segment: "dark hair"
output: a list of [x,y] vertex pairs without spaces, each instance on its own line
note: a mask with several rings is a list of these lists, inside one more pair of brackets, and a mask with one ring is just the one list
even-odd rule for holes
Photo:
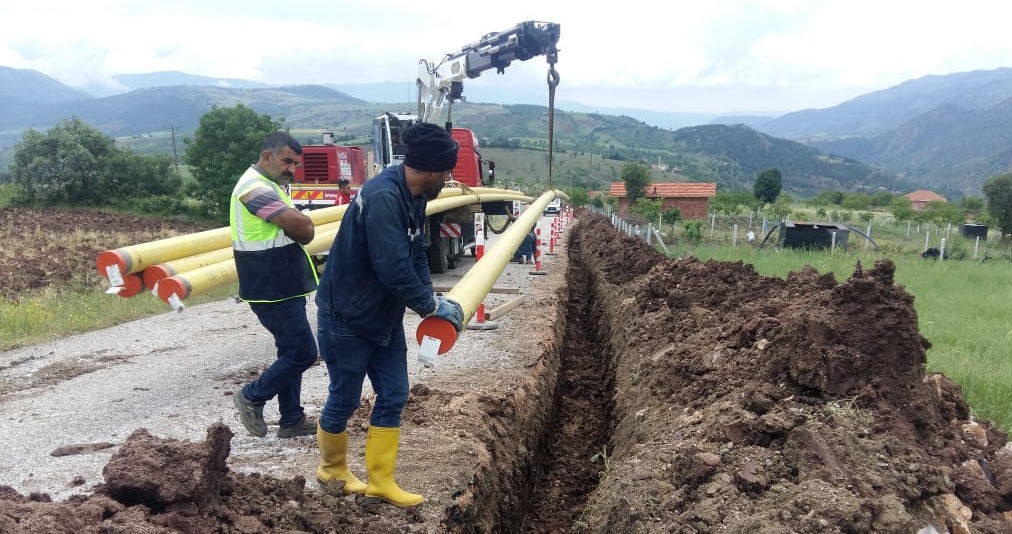
[[339,178],[338,183],[339,186],[349,185],[350,184],[350,180],[346,178]]
[[261,151],[269,151],[273,154],[276,155],[286,146],[300,156],[303,151],[302,147],[298,140],[286,132],[278,131],[267,136],[262,146]]

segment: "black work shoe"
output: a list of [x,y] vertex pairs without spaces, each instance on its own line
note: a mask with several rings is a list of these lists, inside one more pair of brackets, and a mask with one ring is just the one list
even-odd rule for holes
[[315,436],[317,433],[317,419],[310,416],[304,416],[302,420],[297,425],[279,427],[276,435],[280,438],[290,438],[300,436]]
[[255,403],[248,400],[240,389],[233,394],[234,403],[239,413],[240,420],[245,428],[253,435],[257,437],[264,437],[267,433],[267,426],[263,418],[263,412],[264,402]]

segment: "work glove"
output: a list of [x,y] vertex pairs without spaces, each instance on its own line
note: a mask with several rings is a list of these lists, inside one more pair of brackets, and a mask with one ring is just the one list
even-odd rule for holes
[[464,317],[462,308],[460,304],[454,300],[446,297],[439,296],[435,298],[437,305],[435,310],[432,315],[450,322],[458,333],[462,330]]

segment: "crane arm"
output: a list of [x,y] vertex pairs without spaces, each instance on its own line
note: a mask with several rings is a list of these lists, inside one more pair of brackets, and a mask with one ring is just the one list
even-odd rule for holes
[[444,102],[463,99],[463,79],[476,78],[486,71],[494,68],[500,75],[514,61],[525,61],[544,54],[552,65],[557,59],[557,43],[560,36],[560,24],[545,22],[527,21],[501,32],[489,33],[458,51],[447,55],[437,64],[424,60],[419,60],[418,91],[418,116],[421,121],[434,123],[439,120]]

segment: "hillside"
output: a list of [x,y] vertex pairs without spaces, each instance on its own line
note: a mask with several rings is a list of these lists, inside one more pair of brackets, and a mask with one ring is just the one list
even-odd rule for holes
[[86,99],[91,97],[86,93],[75,90],[44,74],[30,69],[16,69],[0,66],[0,101],[5,112],[10,107],[22,107],[11,105],[22,103],[44,104]]
[[871,137],[856,137],[848,139],[812,142],[819,149],[870,162],[922,183],[948,197],[976,194],[983,182],[993,175],[1004,173],[1012,168],[1012,97],[994,106],[984,109],[963,109],[951,104],[945,104],[919,116],[885,133]]
[[772,121],[754,122],[754,127],[771,135],[806,142],[824,152],[839,154],[880,168],[953,198],[965,195],[980,195],[983,182],[993,175],[1009,172],[1012,164],[1012,67],[939,76],[927,76],[859,97],[831,108],[788,113]]
[[297,86],[278,88],[233,89],[209,86],[170,86],[139,89],[128,93],[108,97],[21,107],[0,112],[0,132],[14,133],[30,127],[40,129],[47,128],[73,115],[114,137],[136,135],[165,130],[172,125],[185,132],[194,130],[198,126],[200,116],[215,106],[232,106],[241,102],[259,112],[277,116],[296,114],[307,108],[314,108],[328,104],[361,104],[361,101],[322,86]]
[[908,81],[886,89],[860,96],[831,108],[806,110],[788,113],[760,125],[763,131],[775,136],[799,140],[844,138],[858,136],[873,136],[887,133],[921,115],[947,105],[969,110],[984,110],[1012,97],[1012,67],[990,70],[940,75],[931,75]]
[[[622,163],[632,161],[677,170],[673,172],[654,171],[653,179],[668,181],[713,181],[723,188],[750,188],[758,170],[776,166],[783,173],[785,191],[807,197],[824,188],[851,190],[882,188],[899,192],[916,187],[854,161],[825,155],[800,143],[771,137],[746,126],[710,125],[667,130],[628,116],[558,110],[555,114],[556,163],[552,173],[559,183],[598,189],[619,178]],[[143,153],[171,153],[171,137],[163,134],[171,128],[185,137],[196,129],[201,115],[215,106],[233,106],[239,102],[260,113],[281,119],[304,140],[315,141],[323,130],[331,130],[341,139],[364,141],[369,138],[372,119],[385,111],[413,111],[414,104],[371,103],[321,85],[240,88],[180,85],[143,88],[109,97],[19,106],[0,105],[0,146],[12,147],[26,128],[44,129],[74,115],[130,146],[135,140]],[[458,102],[443,113],[457,124],[476,130],[484,148],[516,151],[513,157],[541,162],[533,166],[525,162],[523,174],[535,181],[547,178],[548,111],[546,106],[519,104],[507,105]],[[519,150],[528,150],[543,156],[521,156]],[[601,168],[593,168],[594,155]]]

